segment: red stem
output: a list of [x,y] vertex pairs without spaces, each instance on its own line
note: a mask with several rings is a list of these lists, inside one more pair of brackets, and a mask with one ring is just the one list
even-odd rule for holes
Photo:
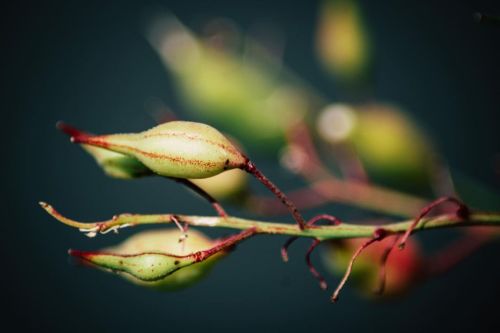
[[168,178],[173,180],[184,185],[189,188],[208,201],[212,206],[220,217],[224,217],[223,218],[228,216],[227,214],[220,203],[213,197],[203,189],[191,181],[187,179],[182,178],[168,177]]
[[293,216],[301,230],[305,229],[305,221],[303,217],[298,210],[295,204],[273,183],[256,167],[254,163],[247,158],[246,162],[242,169],[253,175],[257,179],[265,186],[286,206]]
[[238,243],[256,234],[256,227],[252,227],[252,228],[244,230],[239,233],[226,238],[213,247],[207,250],[196,252],[186,256],[194,256],[197,262],[205,260],[209,257],[221,251],[233,246]]

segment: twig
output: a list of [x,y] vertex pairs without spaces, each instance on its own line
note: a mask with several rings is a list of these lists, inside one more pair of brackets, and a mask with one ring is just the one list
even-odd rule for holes
[[[415,221],[411,220],[382,225],[360,225],[345,223],[332,226],[310,226],[302,231],[297,225],[239,218],[230,216],[223,218],[215,216],[196,216],[175,214],[179,220],[192,226],[207,227],[217,227],[244,230],[255,227],[255,233],[262,234],[272,234],[314,238],[321,240],[371,237],[377,229],[382,228],[392,234],[404,234]],[[104,233],[126,227],[153,224],[169,224],[173,223],[171,218],[173,214],[151,214],[147,215],[135,214],[124,214],[116,215],[111,219],[98,222],[91,222],[85,223],[70,219],[62,215],[47,203],[40,202],[40,205],[57,220],[72,227],[79,229],[83,232]],[[500,227],[500,213],[471,212],[466,219],[453,214],[443,214],[435,217],[421,219],[414,229],[413,233],[425,230],[473,226],[483,226]]]

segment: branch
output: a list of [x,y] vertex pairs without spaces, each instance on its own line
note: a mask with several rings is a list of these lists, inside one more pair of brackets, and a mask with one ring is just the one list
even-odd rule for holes
[[[91,237],[99,233],[106,233],[126,227],[151,224],[171,224],[173,216],[183,222],[193,226],[206,227],[217,227],[244,230],[255,227],[255,234],[286,235],[290,236],[314,238],[321,240],[334,239],[371,237],[381,226],[389,234],[402,234],[406,232],[414,221],[410,220],[390,224],[378,225],[361,225],[346,223],[330,226],[311,226],[303,230],[299,229],[297,225],[231,217],[198,216],[173,214],[151,214],[147,215],[135,214],[125,214],[115,215],[111,219],[98,222],[80,222],[66,217],[59,213],[49,204],[43,202],[39,203],[49,214],[62,223],[78,229]],[[466,220],[454,214],[444,214],[430,218],[423,218],[415,228],[414,232],[426,230],[446,228],[482,226],[500,227],[500,213],[471,212]]]

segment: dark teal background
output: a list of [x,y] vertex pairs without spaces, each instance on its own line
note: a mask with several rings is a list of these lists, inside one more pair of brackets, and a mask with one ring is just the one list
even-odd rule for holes
[[[243,244],[201,283],[183,292],[162,294],[139,288],[111,275],[74,265],[66,255],[67,248],[94,249],[118,242],[138,229],[90,239],[50,218],[36,205],[40,199],[51,203],[69,216],[85,220],[105,219],[118,212],[213,214],[208,206],[176,184],[155,178],[127,182],[106,178],[91,160],[53,127],[59,119],[96,133],[143,130],[154,125],[143,104],[151,97],[160,97],[178,112],[182,111],[165,70],[143,36],[143,14],[153,6],[169,9],[194,30],[213,15],[232,18],[245,30],[258,21],[272,22],[286,33],[285,63],[333,101],[344,97],[318,65],[312,44],[318,3],[308,1],[79,1],[11,2],[2,11],[2,142],[3,188],[1,242],[2,327],[55,332],[138,332],[148,331],[179,332],[280,331],[287,332],[354,332],[499,331],[500,283],[499,244],[489,244],[450,273],[420,286],[403,300],[378,303],[361,299],[352,289],[346,288],[339,304],[328,304],[328,293],[321,292],[303,264],[304,241],[291,251],[292,261],[285,266],[279,258],[280,237],[261,237]],[[362,1],[376,48],[376,81],[374,95],[379,100],[396,102],[407,108],[434,139],[453,169],[478,180],[498,191],[499,148],[500,63],[500,26],[476,24],[471,13],[478,11],[500,15],[499,1],[447,1],[436,2],[414,1]],[[286,189],[297,186],[296,178],[279,170],[274,160],[257,159],[263,170]],[[454,233],[438,232],[420,237],[437,247]],[[329,212],[348,219],[353,210],[329,206],[312,212]],[[212,235],[224,235],[226,231],[208,231]]]

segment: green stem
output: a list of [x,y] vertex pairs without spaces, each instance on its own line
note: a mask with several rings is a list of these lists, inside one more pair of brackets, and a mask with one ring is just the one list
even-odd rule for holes
[[[297,225],[230,217],[217,217],[182,215],[174,214],[178,219],[193,226],[206,227],[219,227],[243,230],[256,227],[256,233],[263,234],[272,234],[314,238],[321,240],[347,238],[354,238],[371,237],[377,229],[382,228],[390,233],[404,233],[414,221],[410,220],[390,224],[378,225],[361,225],[345,223],[334,226],[312,226],[301,231]],[[52,206],[41,202],[41,206],[51,215],[64,224],[77,228],[91,236],[95,236],[98,232],[105,233],[129,226],[152,224],[166,224],[173,223],[172,218],[173,214],[152,214],[148,215],[132,214],[126,214],[116,215],[111,219],[105,221],[84,223],[67,218],[56,211]],[[423,218],[413,232],[425,230],[460,227],[485,226],[500,227],[500,213],[471,212],[467,221],[453,214],[445,214],[430,218]]]

